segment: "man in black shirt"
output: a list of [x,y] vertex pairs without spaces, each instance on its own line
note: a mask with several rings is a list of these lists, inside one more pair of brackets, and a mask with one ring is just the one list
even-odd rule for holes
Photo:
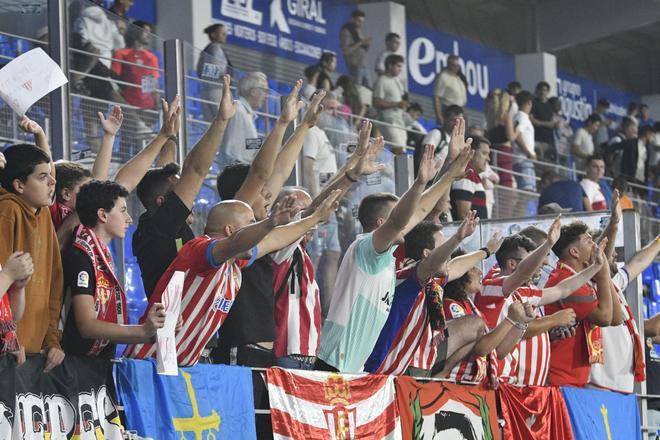
[[534,99],[532,110],[530,117],[535,129],[535,135],[536,147],[540,157],[546,159],[553,158],[556,153],[554,145],[554,129],[558,123],[553,120],[554,113],[553,108],[549,100],[550,85],[546,81],[542,81],[537,84],[535,92],[536,96]]

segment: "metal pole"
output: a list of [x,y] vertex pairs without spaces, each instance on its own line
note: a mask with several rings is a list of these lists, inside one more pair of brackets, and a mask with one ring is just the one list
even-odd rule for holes
[[[54,160],[63,159],[70,159],[71,150],[69,92],[69,87],[68,83],[50,93],[51,131],[50,141]],[[67,78],[69,77],[68,41],[68,29],[67,2],[63,0],[48,0],[48,48],[50,57],[59,65]]]
[[179,139],[178,152],[179,163],[182,164],[187,154],[187,111],[185,89],[185,69],[183,53],[183,42],[179,39],[173,40],[166,40],[164,44],[164,65],[165,99],[169,102],[174,99],[177,94],[181,96],[181,102],[182,110],[181,115],[182,121],[178,135]]
[[395,155],[395,187],[397,195],[401,196],[406,191],[410,188],[414,179],[414,171],[413,156],[408,154],[404,155]]

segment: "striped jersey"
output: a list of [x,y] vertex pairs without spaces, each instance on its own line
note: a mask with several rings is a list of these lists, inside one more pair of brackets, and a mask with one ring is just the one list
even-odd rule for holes
[[[241,284],[241,270],[249,265],[249,260],[230,260],[220,264],[214,264],[212,253],[213,246],[217,240],[207,236],[200,236],[186,243],[160,279],[150,299],[145,313],[140,321],[143,323],[151,306],[159,301],[174,272],[181,271],[185,272],[185,277],[181,301],[181,315],[184,326],[175,334],[178,365],[189,366],[197,363],[204,347],[221,326],[230,310]],[[123,356],[140,359],[155,357],[157,344],[129,344],[125,350]]]
[[[487,377],[487,356],[482,356],[478,357],[469,355],[458,363],[448,374],[446,378],[459,382],[468,381],[480,382]],[[444,298],[443,305],[447,322],[464,316],[475,315],[484,318],[480,312],[469,298],[460,301],[449,298]]]
[[319,287],[315,279],[314,266],[303,244],[299,241],[271,255],[273,272],[273,283],[275,295],[275,330],[274,353],[276,357],[283,357],[292,354],[307,356],[316,356],[319,347],[321,324],[321,311]]
[[468,176],[453,183],[451,188],[450,195],[452,210],[452,217],[456,219],[460,218],[456,202],[462,201],[471,203],[471,210],[476,210],[479,218],[483,220],[488,219],[488,216],[485,190],[481,178],[474,168],[469,165],[466,169]]
[[[549,333],[545,332],[531,338],[519,341],[505,358],[498,362],[498,376],[500,381],[519,386],[545,386],[549,370],[550,358],[550,346]],[[498,322],[502,322],[506,317],[510,306],[514,301],[528,302],[535,307],[537,318],[543,317],[541,310],[538,306],[543,294],[542,290],[529,286],[519,288],[510,296],[504,302]]]
[[474,303],[481,313],[488,328],[492,329],[497,325],[502,307],[506,298],[503,293],[503,284],[506,278],[505,276],[501,276],[498,268],[497,270],[491,269],[482,281],[482,290],[475,295]]

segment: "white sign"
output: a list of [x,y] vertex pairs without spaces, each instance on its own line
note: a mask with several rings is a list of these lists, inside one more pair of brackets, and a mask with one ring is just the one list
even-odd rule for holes
[[53,90],[67,83],[67,79],[58,65],[40,48],[35,48],[14,59],[0,70],[0,97],[18,114],[22,116],[33,104]]
[[157,330],[157,373],[165,375],[178,375],[175,328],[180,315],[181,299],[185,276],[184,272],[175,271],[162,296],[161,300],[165,309],[166,315],[164,327]]

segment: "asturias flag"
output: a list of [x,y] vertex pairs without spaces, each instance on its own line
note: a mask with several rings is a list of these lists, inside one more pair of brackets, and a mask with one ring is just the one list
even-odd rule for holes
[[376,375],[354,375],[308,371],[290,371],[277,368],[267,369],[268,387],[273,431],[275,440],[294,439],[308,440],[345,439],[401,439],[400,426],[395,395],[394,378],[390,376]]
[[565,399],[576,440],[599,440],[603,439],[610,440],[618,439],[635,440],[641,440],[640,420],[636,398],[634,394],[627,395],[614,392],[568,387],[562,387],[561,390]]
[[204,439],[209,438],[235,440],[244,439],[249,440],[256,439],[251,369],[231,366],[201,364],[188,368],[179,368],[179,376],[164,376],[157,374],[155,360],[140,360],[124,359],[117,367],[116,376],[119,399],[125,408],[127,429],[137,431],[140,436],[161,440]]

